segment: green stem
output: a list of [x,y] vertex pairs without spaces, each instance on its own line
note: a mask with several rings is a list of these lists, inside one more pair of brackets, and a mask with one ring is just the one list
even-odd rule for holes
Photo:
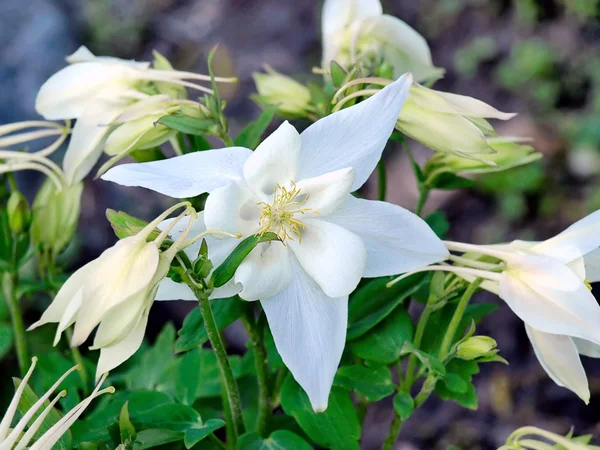
[[27,344],[23,319],[16,293],[16,288],[18,281],[17,274],[6,272],[2,278],[2,290],[9,309],[14,335],[17,357],[21,375],[24,376],[29,365]]
[[387,176],[385,163],[382,157],[379,161],[377,166],[378,172],[378,200],[385,201],[386,197],[387,189]]
[[423,185],[421,185],[419,189],[420,193],[416,209],[416,215],[421,216],[424,207],[427,201],[430,192],[428,188]]
[[268,418],[271,412],[269,400],[268,383],[267,378],[268,374],[267,369],[267,356],[266,349],[264,345],[262,330],[257,326],[257,322],[251,314],[247,314],[247,316],[242,317],[242,321],[248,333],[253,350],[258,384],[258,411],[256,427],[256,431],[262,436],[266,427]]
[[225,134],[222,138],[223,142],[227,145],[225,146],[231,147],[235,145],[233,141],[229,135]]
[[201,313],[207,332],[208,337],[216,355],[220,373],[223,379],[226,394],[231,410],[234,426],[233,425],[234,443],[237,441],[237,437],[244,433],[245,429],[241,400],[238,387],[226,353],[225,347],[215,320],[206,291],[191,286],[199,303]]
[[279,371],[276,378],[274,387],[273,391],[271,395],[271,409],[273,410],[280,406],[280,392],[286,377],[288,373],[287,367],[283,366]]
[[459,302],[443,339],[438,356],[441,361],[446,357],[454,339],[454,337],[462,319],[466,308],[471,298],[483,280],[481,278],[477,278],[471,283],[463,294]]
[[396,413],[392,422],[387,436],[380,450],[392,450],[401,430],[403,423],[403,421],[399,415]]
[[437,383],[437,377],[431,373],[426,379],[420,391],[415,398],[415,409],[421,406],[429,397],[434,390]]
[[[414,341],[413,341],[415,348],[420,348],[423,336],[429,319],[433,311],[431,307],[427,304],[421,316],[416,329],[415,334]],[[410,354],[409,360],[406,373],[405,390],[409,392],[414,383],[415,379],[415,370],[417,361],[417,357],[413,354]]]

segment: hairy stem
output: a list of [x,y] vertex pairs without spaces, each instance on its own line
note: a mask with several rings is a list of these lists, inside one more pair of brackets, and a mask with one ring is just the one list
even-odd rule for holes
[[379,161],[377,166],[378,172],[378,200],[385,201],[386,197],[387,189],[387,176],[385,163],[382,157]]
[[244,433],[245,429],[241,400],[238,387],[230,365],[223,341],[219,332],[206,291],[198,288],[192,285],[192,289],[199,303],[201,313],[207,332],[208,337],[216,355],[220,373],[223,379],[226,396],[231,410],[231,414],[233,422],[233,440],[237,442],[237,437]]
[[[414,345],[416,348],[420,348],[425,329],[432,312],[431,307],[427,304],[421,316],[416,329],[415,334],[414,341]],[[415,373],[414,373],[417,361],[417,357],[413,354],[409,355],[409,360],[406,372],[405,390],[409,392],[415,380]]]
[[267,378],[268,374],[267,367],[267,356],[266,349],[264,345],[263,335],[263,331],[258,325],[252,314],[248,314],[244,317],[242,317],[242,321],[248,333],[253,350],[258,384],[258,413],[256,426],[256,430],[261,436],[264,433],[267,423],[268,418],[271,412],[269,398]]
[[381,448],[383,450],[392,450],[401,430],[404,421],[401,418],[398,414],[395,414],[394,418],[392,422],[388,433]]
[[429,189],[421,185],[420,189],[420,193],[416,209],[416,215],[421,216],[424,207],[427,201],[429,194]]
[[443,339],[441,346],[440,345],[439,359],[442,360],[446,357],[454,339],[454,337],[462,319],[466,308],[471,298],[483,280],[480,278],[476,278],[469,286],[464,293],[459,301],[459,302]]
[[2,275],[2,290],[9,309],[14,335],[17,358],[21,374],[21,376],[25,376],[29,362],[26,337],[22,314],[20,309],[19,300],[16,294],[16,289],[18,281],[17,274],[7,272]]

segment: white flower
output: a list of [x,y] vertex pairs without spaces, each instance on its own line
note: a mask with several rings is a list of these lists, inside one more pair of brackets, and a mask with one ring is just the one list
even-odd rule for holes
[[[557,236],[542,242],[515,241],[509,244],[483,246],[451,242],[445,242],[450,251],[469,252],[469,257],[450,257],[462,266],[433,266],[419,270],[442,270],[454,272],[471,282],[479,276],[483,279],[481,287],[500,296],[525,324],[528,335],[541,365],[556,383],[573,391],[587,403],[590,395],[587,379],[578,354],[600,358],[600,307],[591,292],[590,283],[600,280],[600,212],[596,211],[568,228]],[[497,265],[472,259],[477,254],[490,256],[500,261]]]
[[169,231],[169,228],[154,240],[147,242],[148,236],[162,220],[183,204],[179,204],[166,211],[137,234],[120,240],[112,247],[103,252],[100,257],[77,270],[64,284],[51,304],[39,320],[31,326],[30,330],[47,323],[58,323],[54,344],[57,344],[63,331],[75,323],[71,346],[77,346],[85,342],[95,327],[99,325],[94,340],[92,349],[100,349],[100,357],[97,367],[96,378],[116,367],[129,358],[138,349],[142,342],[148,318],[149,311],[153,303],[159,283],[168,273],[169,266],[187,233],[183,233],[177,241],[167,250],[161,253],[159,247]]
[[[398,130],[438,152],[450,153],[469,158],[485,158],[487,154],[494,153],[495,141],[489,142],[490,138],[495,136],[494,128],[484,119],[489,118],[507,120],[515,116],[515,114],[502,112],[483,102],[474,98],[434,90],[414,83],[411,89],[405,105],[401,112],[397,125]],[[495,165],[493,158],[488,164]]]
[[[172,94],[180,91],[167,88],[171,86],[183,86],[210,93],[211,89],[183,80],[192,79],[207,81],[210,77],[187,72],[151,69],[150,63],[125,60],[109,57],[95,57],[86,47],[81,47],[66,59],[71,64],[50,77],[41,87],[36,100],[36,110],[47,119],[77,119],[63,163],[64,170],[70,183],[76,183],[85,177],[100,157],[106,138],[113,128],[111,124],[129,107],[139,101],[147,99],[156,94]],[[151,87],[148,82],[155,83]]]
[[[447,251],[435,235],[419,217],[395,205],[356,198],[349,194],[363,185],[377,164],[405,99],[412,79],[406,75],[366,101],[319,120],[300,134],[286,121],[254,151],[237,147],[193,153],[162,161],[117,166],[102,178],[128,186],[142,186],[176,198],[192,197],[209,191],[203,218],[205,228],[249,235],[269,231],[277,233],[283,241],[260,244],[237,269],[233,280],[235,291],[245,300],[260,300],[266,314],[278,351],[296,379],[308,394],[314,409],[319,412],[326,408],[331,385],[345,344],[348,296],[355,288],[362,277],[376,277],[398,273],[446,258]],[[220,259],[233,249],[231,239],[214,239],[209,246],[209,258]],[[193,298],[183,285],[170,298]],[[162,298],[168,296],[168,290],[160,293]]]
[[411,72],[417,81],[440,78],[445,70],[433,66],[430,49],[424,38],[406,23],[395,17],[383,14],[380,0],[326,0],[323,7],[322,20],[323,48],[323,67],[328,68],[332,59],[346,68],[355,63],[370,65],[377,65],[384,61],[394,68],[394,79],[407,72]]
[[[73,367],[57,380],[51,388],[34,404],[26,411],[14,427],[10,428],[23,393],[36,365],[37,358],[33,357],[30,369],[18,386],[5,414],[0,423],[0,450],[51,450],[58,441],[81,415],[90,403],[97,397],[105,393],[113,393],[115,388],[111,387],[99,390],[106,377],[101,378],[91,395],[82,401],[69,411],[55,424],[40,436],[30,445],[32,440],[47,416],[52,410],[57,401],[66,395],[66,391],[62,391],[57,394],[47,407],[40,411],[44,403],[49,400],[52,393],[56,390],[66,377],[80,366]],[[40,413],[33,423],[29,424],[37,413]],[[28,426],[27,432],[24,430]]]

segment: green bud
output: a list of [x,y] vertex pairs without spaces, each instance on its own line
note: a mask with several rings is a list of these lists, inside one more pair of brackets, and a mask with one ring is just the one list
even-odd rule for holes
[[289,77],[267,68],[267,73],[255,73],[253,76],[256,86],[258,94],[254,99],[259,103],[263,105],[274,105],[278,106],[278,113],[284,117],[291,118],[305,117],[314,110],[311,101],[311,93],[309,88]]
[[471,360],[491,355],[496,353],[497,344],[495,340],[487,336],[473,336],[458,344],[456,353],[458,357],[465,360]]
[[78,183],[72,186],[65,187],[57,192],[56,185],[47,179],[35,197],[32,208],[32,215],[31,232],[34,243],[44,251],[49,252],[54,258],[64,250],[72,239],[75,233],[80,215],[81,197],[83,189],[83,183]]
[[28,202],[22,193],[18,191],[13,191],[10,196],[7,205],[7,209],[10,229],[16,234],[20,233],[26,230],[29,226],[31,218],[31,215]]
[[379,77],[389,79],[394,79],[394,67],[388,62],[384,60],[376,69],[376,75]]

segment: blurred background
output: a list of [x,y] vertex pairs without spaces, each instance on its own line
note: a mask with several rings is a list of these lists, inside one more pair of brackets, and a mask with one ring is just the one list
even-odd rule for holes
[[[504,111],[520,113],[508,123],[494,123],[500,135],[533,137],[533,146],[546,157],[539,163],[480,178],[472,189],[455,192],[434,192],[425,210],[443,209],[449,219],[451,239],[477,243],[493,243],[516,238],[541,239],[549,237],[600,206],[600,0],[424,0],[416,1],[384,0],[384,11],[406,21],[426,37],[432,49],[434,64],[447,69],[446,77],[438,82],[435,88],[479,98]],[[251,74],[266,65],[300,80],[312,79],[311,68],[320,64],[320,0],[41,0],[1,0],[0,9],[0,124],[36,118],[34,103],[37,90],[48,77],[65,65],[64,58],[83,43],[97,54],[151,61],[153,48],[167,56],[177,69],[204,72],[206,56],[213,45],[220,44],[215,63],[217,75],[237,74],[240,84],[223,88],[233,135],[261,111],[248,97],[254,90]],[[586,407],[575,395],[553,383],[537,363],[520,322],[505,306],[480,325],[478,333],[493,336],[510,365],[486,364],[476,379],[480,410],[473,411],[431,398],[402,431],[397,449],[445,449],[452,444],[464,450],[497,448],[516,427],[535,424],[564,434],[574,425],[577,434],[592,433],[600,439],[600,362],[585,358],[592,392],[591,404]],[[96,257],[116,240],[104,216],[105,208],[122,209],[147,220],[164,209],[170,200],[140,189],[128,189],[89,179],[86,185],[78,236],[65,262],[73,268]],[[388,200],[411,209],[415,208],[417,192],[407,157],[397,148],[389,148],[385,155],[388,172]],[[363,449],[379,448],[392,418],[391,405],[384,404],[370,410],[363,438]],[[155,306],[152,316],[154,334],[168,318],[179,326],[191,306],[174,302]],[[33,192],[41,180],[29,174],[20,177],[21,188]],[[232,345],[243,349],[244,334],[235,327],[227,331]],[[421,162],[426,160],[431,151],[412,144]],[[365,196],[375,197],[376,182],[365,187]],[[479,300],[498,302],[479,293]]]

